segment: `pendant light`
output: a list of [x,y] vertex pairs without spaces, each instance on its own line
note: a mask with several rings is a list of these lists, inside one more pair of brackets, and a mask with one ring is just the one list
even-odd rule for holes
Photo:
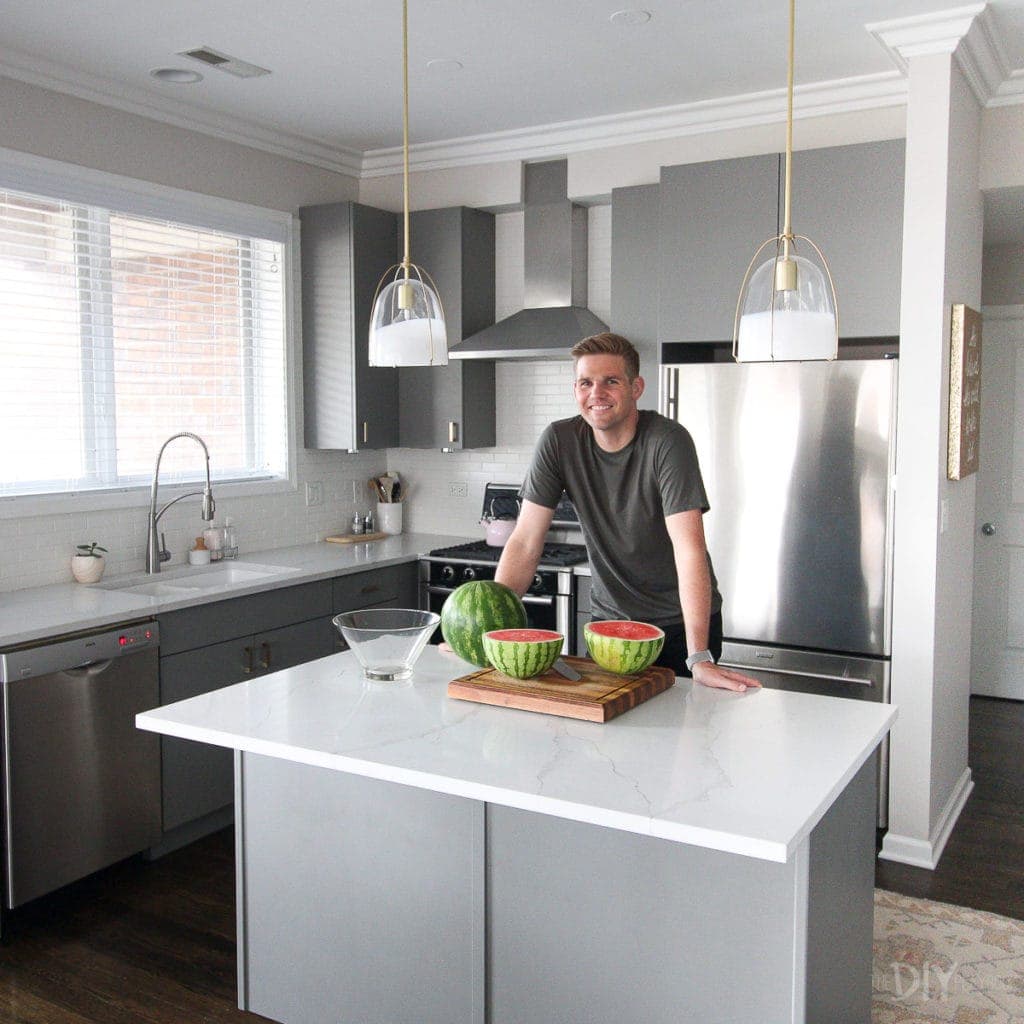
[[[738,362],[797,360],[831,360],[838,355],[838,322],[834,284],[825,259],[817,245],[807,237],[793,234],[791,223],[791,192],[795,11],[795,0],[790,0],[784,219],[783,233],[767,240],[756,251],[743,280],[734,322],[733,357]],[[775,251],[769,258],[754,269],[764,250],[773,247]],[[806,244],[804,255],[797,255],[797,242]],[[819,262],[807,258],[812,249]]]
[[409,230],[408,45],[408,0],[403,0],[403,219],[404,245],[402,261],[387,270],[378,284],[371,313],[369,333],[369,365],[390,367],[448,365],[446,328],[443,309],[436,287],[428,274],[410,260]]

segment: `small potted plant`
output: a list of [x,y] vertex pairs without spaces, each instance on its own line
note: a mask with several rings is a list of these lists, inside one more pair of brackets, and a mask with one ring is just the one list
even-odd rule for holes
[[104,556],[107,550],[94,541],[88,544],[77,545],[77,551],[71,559],[71,569],[75,580],[81,583],[96,583],[101,579],[105,568],[105,560]]

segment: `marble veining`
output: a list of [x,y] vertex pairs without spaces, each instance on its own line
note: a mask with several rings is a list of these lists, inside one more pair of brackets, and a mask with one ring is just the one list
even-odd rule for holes
[[669,690],[605,725],[455,700],[447,697],[447,682],[473,669],[454,655],[431,647],[422,654],[412,680],[405,684],[367,683],[352,654],[345,652],[141,714],[137,724],[157,732],[347,772],[769,860],[786,861],[887,732],[897,712],[891,706],[768,690],[736,694],[705,689],[680,680]]

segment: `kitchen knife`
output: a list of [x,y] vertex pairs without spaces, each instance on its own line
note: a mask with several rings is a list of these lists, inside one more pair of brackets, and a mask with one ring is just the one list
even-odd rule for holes
[[581,675],[566,663],[563,659],[559,658],[554,662],[553,666],[554,670],[570,681],[580,681]]

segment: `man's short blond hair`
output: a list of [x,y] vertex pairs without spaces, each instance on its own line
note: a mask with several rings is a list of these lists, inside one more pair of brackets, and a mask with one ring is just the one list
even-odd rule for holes
[[582,356],[603,354],[619,356],[623,359],[627,377],[631,381],[637,378],[640,372],[639,355],[632,343],[622,336],[610,332],[606,332],[582,339],[570,350],[575,364]]

